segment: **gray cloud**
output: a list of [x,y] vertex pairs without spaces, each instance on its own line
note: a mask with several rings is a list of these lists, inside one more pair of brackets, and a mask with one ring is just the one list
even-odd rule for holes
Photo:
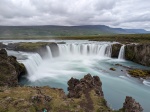
[[134,28],[143,28],[149,30],[150,30],[150,10],[149,3],[150,5],[150,0],[143,0],[145,1],[139,0],[92,0],[1,0],[0,3],[0,25],[87,25],[94,24],[98,25],[99,24],[108,25],[113,27]]

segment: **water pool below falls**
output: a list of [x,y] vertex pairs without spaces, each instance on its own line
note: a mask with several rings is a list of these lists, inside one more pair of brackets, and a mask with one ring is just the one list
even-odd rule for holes
[[[116,64],[122,64],[122,65],[134,68],[139,68],[150,69],[147,67],[145,67],[129,61],[127,61],[123,59],[124,55],[124,45],[120,51],[118,59],[115,59],[111,58],[111,45],[114,43],[106,42],[87,42],[83,43],[69,42],[70,43],[62,44],[58,44],[59,50],[60,55],[57,57],[52,57],[51,49],[47,46],[46,56],[43,59],[39,54],[35,53],[30,53],[20,52],[8,51],[10,55],[11,55],[26,57],[25,61],[21,59],[17,61],[23,62],[26,67],[28,74],[24,77],[21,78],[20,83],[21,84],[33,86],[45,86],[47,85],[51,87],[63,88],[66,93],[67,93],[67,81],[72,77],[77,78],[81,78],[88,73],[99,76],[102,82],[103,86],[103,90],[105,98],[109,104],[113,109],[118,109],[122,107],[123,105],[124,100],[126,96],[132,96],[137,101],[141,104],[144,109],[144,112],[148,112],[150,109],[149,104],[150,106],[150,82],[147,80],[141,80],[130,77],[126,71],[128,69],[121,66],[117,66]],[[116,71],[113,71],[109,70],[111,67],[116,68]]]

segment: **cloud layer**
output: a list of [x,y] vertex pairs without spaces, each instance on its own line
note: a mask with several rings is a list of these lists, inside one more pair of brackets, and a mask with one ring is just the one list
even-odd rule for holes
[[150,30],[150,0],[1,0],[0,3],[0,25],[100,25],[100,24],[104,25],[108,25],[113,27],[132,28],[143,28],[149,30]]

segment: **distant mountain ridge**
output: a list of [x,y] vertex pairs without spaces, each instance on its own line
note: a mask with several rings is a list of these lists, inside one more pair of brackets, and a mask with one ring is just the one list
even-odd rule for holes
[[0,26],[0,38],[3,37],[3,38],[16,37],[29,37],[40,36],[38,37],[45,36],[49,37],[52,36],[82,36],[97,35],[114,34],[150,34],[150,31],[147,31],[143,29],[128,29],[118,28],[114,28],[104,25],[90,25],[72,26],[66,26],[48,25],[42,26]]

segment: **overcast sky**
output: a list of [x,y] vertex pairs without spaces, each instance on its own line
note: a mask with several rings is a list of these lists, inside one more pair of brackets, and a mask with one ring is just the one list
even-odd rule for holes
[[0,0],[0,25],[54,25],[107,25],[112,27],[133,28],[143,28],[149,30],[150,30],[150,0]]

